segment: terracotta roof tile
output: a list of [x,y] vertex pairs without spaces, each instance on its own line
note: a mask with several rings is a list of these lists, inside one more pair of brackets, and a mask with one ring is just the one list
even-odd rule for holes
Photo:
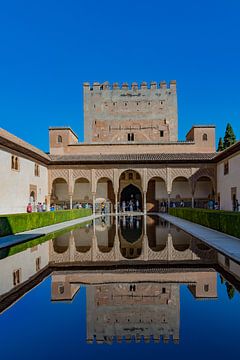
[[88,155],[50,155],[51,160],[54,162],[82,162],[80,163],[89,162],[117,162],[115,161],[124,162],[136,162],[140,161],[147,162],[157,162],[180,161],[209,161],[213,159],[216,153],[167,153],[143,154],[139,154],[110,154]]

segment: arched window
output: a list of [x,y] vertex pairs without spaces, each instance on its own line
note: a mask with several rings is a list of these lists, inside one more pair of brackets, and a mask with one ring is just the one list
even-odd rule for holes
[[58,143],[62,143],[62,136],[60,135],[58,135]]
[[202,137],[203,142],[204,141],[207,141],[208,139],[208,137],[206,133],[204,133]]
[[18,157],[15,157],[15,170],[19,170],[19,161]]
[[15,160],[13,155],[11,158],[11,169],[15,169]]

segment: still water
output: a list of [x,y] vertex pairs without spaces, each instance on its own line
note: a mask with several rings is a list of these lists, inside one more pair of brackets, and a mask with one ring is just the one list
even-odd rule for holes
[[237,358],[240,347],[240,265],[212,249],[202,242],[158,217],[104,217],[64,232],[5,249],[0,251],[0,331],[1,359],[123,359],[144,359],[149,356],[174,358],[215,359],[225,359],[233,356]]

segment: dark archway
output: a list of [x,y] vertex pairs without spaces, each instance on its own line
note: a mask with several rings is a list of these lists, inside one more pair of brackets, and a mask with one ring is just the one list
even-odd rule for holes
[[[124,201],[126,205],[126,210],[130,210],[129,207],[129,203],[132,202],[133,204],[133,209],[134,211],[143,209],[142,208],[142,196],[141,192],[138,187],[137,187],[132,184],[130,184],[124,188],[121,193],[120,200],[120,205],[121,207]],[[137,200],[139,204],[138,205],[138,210],[137,207]]]

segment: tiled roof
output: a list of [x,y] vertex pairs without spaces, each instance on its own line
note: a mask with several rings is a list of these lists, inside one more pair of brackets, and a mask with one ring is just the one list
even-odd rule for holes
[[105,163],[106,162],[163,162],[193,161],[191,162],[206,161],[211,161],[214,157],[216,153],[167,153],[143,154],[110,154],[88,155],[50,155],[52,162],[63,163],[72,163],[72,162],[76,163],[97,162]]
[[7,147],[13,150],[19,151],[25,154],[26,155],[33,157],[41,161],[48,162],[49,162],[50,159],[48,155],[39,149],[26,142],[1,128],[0,129],[0,145],[6,146]]

